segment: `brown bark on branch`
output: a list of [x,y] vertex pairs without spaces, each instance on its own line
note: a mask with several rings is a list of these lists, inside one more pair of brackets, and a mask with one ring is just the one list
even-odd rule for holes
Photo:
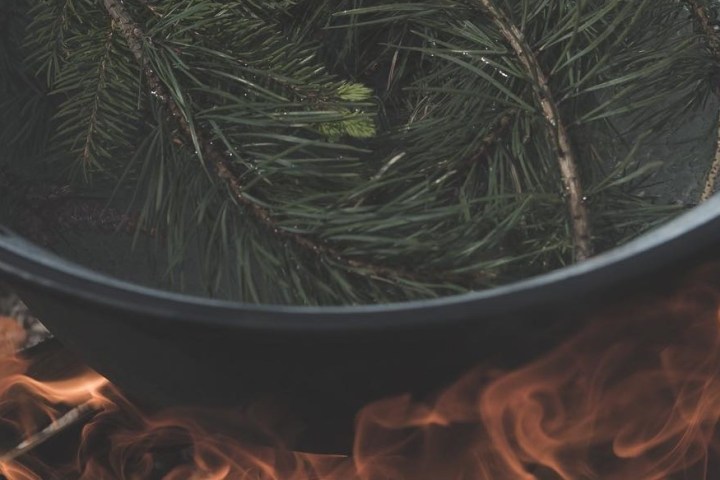
[[57,233],[73,230],[86,230],[105,233],[123,232],[128,233],[138,232],[149,237],[158,237],[161,233],[153,229],[144,227],[140,221],[141,215],[137,212],[125,212],[108,206],[106,200],[90,197],[74,191],[70,185],[45,184],[17,190],[15,185],[22,185],[25,180],[0,169],[0,189],[12,191],[13,213],[16,219],[13,226],[18,233],[38,244],[47,247],[54,245],[59,240]]
[[548,131],[555,149],[564,189],[567,197],[574,247],[575,261],[581,261],[590,257],[593,253],[589,215],[584,199],[576,155],[573,150],[567,128],[563,121],[549,85],[549,81],[531,47],[527,44],[521,31],[492,0],[479,0],[502,35],[510,45],[533,84],[536,99],[540,106],[548,126]]
[[[708,11],[698,0],[684,0],[691,12],[696,23],[702,32],[709,50],[718,63],[720,63],[720,34],[715,29]],[[720,115],[718,115],[718,123],[717,134],[715,143],[714,158],[706,177],[706,180],[700,198],[701,203],[707,201],[715,192],[720,171]]]
[[690,9],[694,19],[705,37],[707,45],[714,57],[720,60],[720,36],[715,29],[709,12],[699,0],[684,0]]
[[700,199],[701,203],[706,201],[716,192],[718,178],[720,175],[720,115],[718,118],[718,128],[716,136],[714,158],[707,175],[704,187]]
[[175,100],[170,94],[148,59],[144,54],[144,42],[147,41],[145,32],[135,23],[120,0],[103,0],[105,7],[143,71],[147,80],[149,89],[163,104],[175,121],[183,137],[183,142],[187,145],[195,145],[207,168],[214,172],[225,183],[237,204],[245,208],[249,215],[268,230],[278,237],[288,240],[303,250],[339,263],[357,271],[363,271],[365,275],[393,279],[403,279],[415,281],[424,280],[442,280],[445,275],[440,272],[407,271],[402,269],[373,264],[359,259],[347,258],[334,248],[302,235],[284,230],[276,221],[269,210],[246,198],[244,194],[244,186],[233,171],[233,167],[223,152],[207,140],[204,132],[192,128],[188,120]]

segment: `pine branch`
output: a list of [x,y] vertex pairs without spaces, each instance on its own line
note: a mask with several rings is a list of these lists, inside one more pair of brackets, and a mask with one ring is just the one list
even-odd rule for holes
[[[53,86],[58,74],[60,59],[65,52],[66,44],[66,30],[69,18],[73,15],[73,8],[71,0],[64,0],[60,2],[36,2],[29,14],[33,19],[29,29],[32,33],[28,38],[29,55],[26,62],[40,73],[44,73],[47,86]],[[50,28],[37,28],[45,22]],[[45,9],[50,5],[51,9]]]
[[556,151],[565,191],[567,195],[570,220],[572,226],[575,257],[577,262],[588,258],[593,254],[589,216],[585,203],[576,156],[573,150],[567,128],[560,115],[559,110],[549,86],[549,81],[531,47],[525,42],[523,34],[495,4],[493,0],[480,0],[483,5],[500,32],[513,49],[522,65],[533,82],[535,93],[549,127],[549,131]]
[[708,47],[714,57],[720,60],[720,36],[715,29],[709,12],[699,0],[683,0],[690,9],[694,19],[704,35]]
[[161,16],[156,7],[148,0],[138,0],[142,5],[154,15],[159,16]]
[[107,65],[111,51],[114,33],[112,28],[108,30],[103,57],[98,66],[97,81],[97,88],[95,92],[86,134],[82,150],[81,159],[86,172],[94,162],[93,155],[93,146],[94,138],[98,125],[98,116],[100,109],[100,90],[105,86],[107,71]]
[[[714,27],[708,10],[701,4],[699,0],[684,0],[690,9],[696,23],[702,32],[708,48],[710,52],[717,62],[720,63],[720,34]],[[718,116],[718,123],[717,134],[715,142],[714,158],[706,177],[705,184],[699,200],[701,203],[706,201],[716,192],[718,178],[720,175],[720,116]]]
[[[151,92],[162,103],[172,116],[184,138],[182,141],[186,146],[193,145],[206,166],[221,180],[225,183],[236,202],[247,210],[256,221],[278,237],[285,240],[289,240],[301,249],[314,255],[331,259],[356,271],[362,271],[364,275],[414,281],[427,281],[428,272],[418,275],[403,269],[394,268],[345,257],[333,248],[296,233],[289,232],[276,222],[270,211],[247,198],[245,194],[245,187],[234,172],[232,166],[225,155],[211,142],[207,140],[205,132],[191,126],[175,99],[170,95],[162,81],[143,52],[143,42],[148,41],[144,32],[133,20],[128,12],[119,0],[103,0],[105,7],[119,29],[134,57],[144,71]],[[436,273],[430,275],[443,275]]]
[[707,201],[714,193],[716,191],[718,179],[720,176],[720,115],[718,118],[718,128],[715,143],[715,152],[713,161],[706,177],[706,181],[700,198],[700,203]]
[[[28,41],[29,53],[26,60],[28,67],[44,72],[47,77],[48,98],[52,105],[51,119],[53,130],[45,157],[69,159],[69,153],[75,162],[71,170],[87,175],[106,169],[102,161],[110,163],[131,151],[138,127],[142,123],[143,103],[137,94],[140,83],[140,69],[132,62],[127,62],[123,57],[126,48],[122,39],[113,30],[113,25],[102,6],[92,2],[61,7],[72,11],[65,14],[58,2],[38,2],[36,15],[28,27],[38,38],[31,37]],[[57,18],[66,16],[59,26]]]
[[27,180],[0,169],[0,189],[8,195],[2,199],[11,205],[13,219],[12,223],[19,233],[40,245],[49,247],[58,241],[57,234],[64,231],[79,230],[88,230],[105,233],[125,232],[129,234],[136,232],[152,238],[158,237],[159,232],[154,228],[147,228],[141,225],[139,212],[126,212],[110,207],[104,199],[89,197],[76,191],[69,185],[46,184],[32,185],[22,189],[17,188]]
[[505,133],[512,127],[514,119],[517,113],[515,110],[511,110],[501,116],[497,122],[497,123],[483,139],[479,148],[475,154],[466,159],[467,164],[472,164],[484,160],[490,151],[502,138]]
[[[105,199],[112,184],[121,192],[133,192],[127,208],[140,214],[127,220],[102,209],[103,200],[37,201],[22,209],[42,227],[59,223],[80,229],[92,222],[159,232],[174,286],[185,289],[184,277],[199,255],[203,292],[252,302],[305,304],[380,303],[439,296],[497,285],[557,268],[616,245],[673,213],[655,199],[638,195],[659,164],[643,150],[700,108],[709,95],[708,48],[703,48],[683,0],[505,2],[445,0],[439,3],[372,0],[339,2],[304,0],[259,2],[209,0],[76,2],[66,22],[56,23],[64,0],[54,0],[34,9],[33,36],[44,40],[25,44],[33,71],[56,72],[46,82],[52,95],[49,155],[40,154],[60,167],[82,163],[86,136],[96,123],[92,156],[104,162],[95,176],[105,181],[83,189]],[[47,172],[48,183],[64,184]]]

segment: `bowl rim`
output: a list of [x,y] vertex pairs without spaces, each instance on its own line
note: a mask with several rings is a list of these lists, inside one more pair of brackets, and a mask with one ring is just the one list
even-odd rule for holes
[[439,323],[476,321],[480,318],[523,311],[551,302],[579,302],[601,289],[610,287],[624,276],[648,273],[653,269],[670,265],[720,240],[720,195],[716,195],[705,203],[629,242],[583,262],[516,282],[484,290],[432,299],[385,304],[338,306],[314,306],[251,304],[183,294],[138,285],[77,265],[31,243],[0,225],[0,276],[31,290],[143,317],[143,321],[167,320],[259,330],[309,332],[382,330],[424,326],[432,327]]

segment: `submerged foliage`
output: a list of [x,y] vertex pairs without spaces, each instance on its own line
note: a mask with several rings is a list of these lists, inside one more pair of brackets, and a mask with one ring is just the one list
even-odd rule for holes
[[115,197],[137,216],[137,236],[151,231],[160,251],[168,252],[167,275],[179,286],[187,275],[199,276],[208,293],[252,302],[316,304],[379,303],[445,295],[493,286],[559,267],[624,242],[686,208],[646,192],[663,166],[643,155],[649,141],[665,136],[707,105],[713,95],[719,62],[685,0],[472,0],[404,1],[372,0],[230,0],[5,0],[0,8],[0,131],[4,168],[27,170],[31,164],[52,177],[72,179],[99,196],[132,188],[131,198]]

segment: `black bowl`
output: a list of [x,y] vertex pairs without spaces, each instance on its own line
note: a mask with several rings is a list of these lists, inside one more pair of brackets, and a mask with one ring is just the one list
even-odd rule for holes
[[484,361],[513,367],[548,348],[587,321],[589,313],[608,303],[666,289],[698,264],[716,259],[720,237],[720,197],[715,198],[672,222],[628,244],[580,264],[511,285],[480,292],[434,300],[398,304],[349,307],[308,307],[251,305],[198,298],[145,288],[102,275],[61,259],[4,230],[0,231],[0,274],[15,287],[34,312],[60,341],[131,396],[153,405],[243,406],[262,400],[286,410],[306,426],[297,446],[310,451],[346,451],[352,436],[353,416],[362,405],[379,398],[399,393],[425,394],[455,380],[464,370]]

